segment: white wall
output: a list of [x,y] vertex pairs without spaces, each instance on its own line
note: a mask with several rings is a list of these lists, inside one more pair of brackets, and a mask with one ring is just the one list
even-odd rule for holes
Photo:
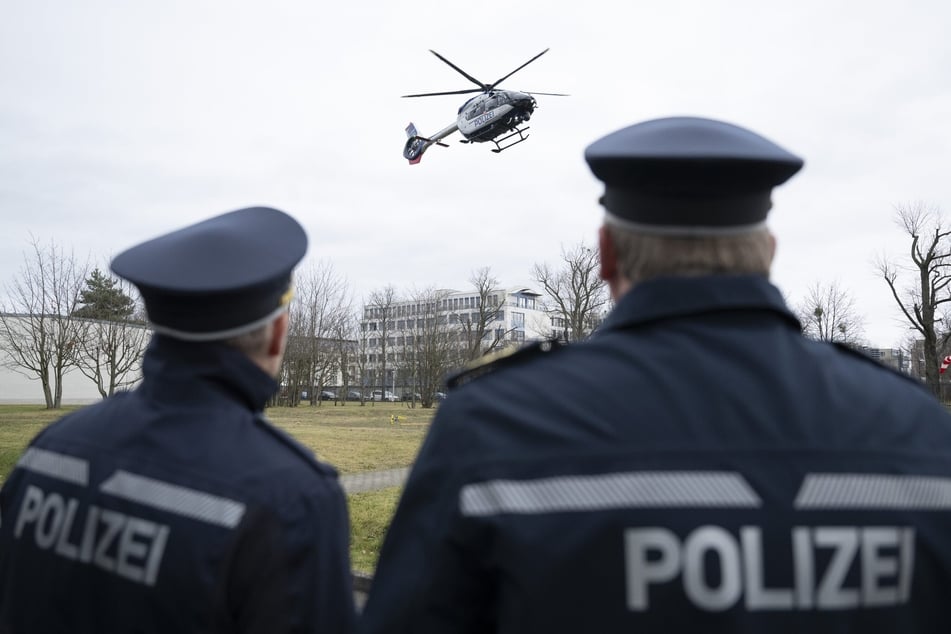
[[[42,385],[35,375],[22,371],[11,364],[9,355],[0,349],[0,403],[13,404],[45,404]],[[84,404],[100,401],[101,397],[94,382],[76,368],[71,368],[63,378],[62,397],[62,404]],[[14,315],[7,315],[8,319],[20,319]],[[142,326],[132,326],[144,331]],[[122,389],[129,389],[133,386],[127,386]],[[142,378],[137,376],[137,380]]]
[[[0,366],[0,403],[35,404],[45,404],[42,386],[39,380],[35,378],[31,380],[25,376],[6,367]],[[73,370],[64,376],[62,404],[85,404],[100,400],[100,396],[94,382],[77,370]]]

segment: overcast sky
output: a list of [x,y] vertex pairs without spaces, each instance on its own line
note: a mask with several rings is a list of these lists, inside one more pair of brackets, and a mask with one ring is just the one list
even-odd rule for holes
[[[311,0],[83,0],[4,0],[0,10],[0,287],[17,275],[33,235],[100,262],[138,241],[218,213],[256,204],[272,205],[296,215],[310,234],[309,261],[327,260],[353,286],[358,300],[383,285],[466,289],[473,270],[487,265],[505,287],[528,283],[533,263],[556,263],[562,247],[593,240],[603,215],[596,201],[602,190],[582,160],[585,146],[619,127],[661,116],[697,114],[749,127],[805,158],[805,170],[775,192],[770,224],[780,243],[772,279],[794,304],[815,284],[836,282],[855,297],[873,346],[897,346],[907,331],[883,281],[876,277],[872,262],[879,253],[902,254],[907,244],[894,222],[894,206],[922,201],[951,213],[951,4],[941,0],[872,1],[798,0],[620,2],[616,0],[485,2],[402,1],[322,2]],[[497,155],[486,144],[462,145],[458,132],[411,167],[400,156],[410,120],[426,135],[450,124],[466,95],[400,100],[401,94],[472,88],[471,84],[427,51],[435,50],[483,82],[493,82],[549,46],[551,51],[501,84],[508,89],[570,93],[570,97],[540,97],[527,142]]]

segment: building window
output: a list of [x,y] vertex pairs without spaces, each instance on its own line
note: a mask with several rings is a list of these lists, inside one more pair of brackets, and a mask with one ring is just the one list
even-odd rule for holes
[[515,296],[515,303],[517,307],[530,309],[533,310],[535,309],[535,298],[519,295]]

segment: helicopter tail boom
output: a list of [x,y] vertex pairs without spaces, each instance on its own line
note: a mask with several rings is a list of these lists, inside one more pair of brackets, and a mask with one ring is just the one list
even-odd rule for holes
[[411,122],[405,130],[408,137],[403,150],[403,156],[413,165],[420,162],[423,154],[430,146],[435,144],[445,147],[449,147],[445,144],[440,142],[441,139],[456,131],[459,128],[454,124],[449,126],[440,131],[433,136],[428,138],[419,135],[415,125]]

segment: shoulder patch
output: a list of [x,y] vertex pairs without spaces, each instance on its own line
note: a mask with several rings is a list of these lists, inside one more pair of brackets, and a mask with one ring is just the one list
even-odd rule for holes
[[927,391],[927,386],[906,373],[900,372],[891,367],[880,363],[866,354],[846,344],[839,342],[833,342],[833,345],[838,351],[846,353],[855,358],[857,358],[895,376],[897,376],[915,385],[921,389]]
[[462,369],[449,376],[446,381],[446,385],[450,390],[459,387],[480,377],[502,368],[511,366],[537,357],[541,355],[549,354],[563,347],[563,343],[558,340],[552,339],[532,343],[516,348],[508,348],[487,354],[469,363]]

